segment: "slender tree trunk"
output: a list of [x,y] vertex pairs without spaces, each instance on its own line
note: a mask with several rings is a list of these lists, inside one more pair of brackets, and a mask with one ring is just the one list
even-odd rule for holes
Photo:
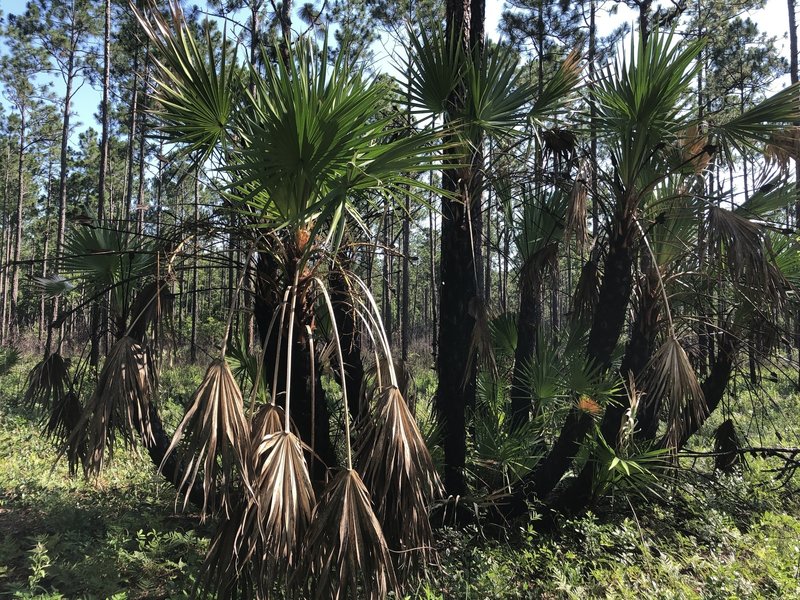
[[146,92],[149,78],[150,56],[149,38],[145,48],[142,88],[143,95],[142,112],[139,128],[139,149],[138,178],[136,200],[137,220],[136,231],[138,235],[141,235],[144,225],[144,215],[146,207],[144,196],[144,185],[145,181],[144,170],[147,153],[147,120],[146,116],[147,106],[147,100]]
[[138,47],[134,54],[134,61],[132,66],[133,72],[133,77],[131,89],[131,96],[128,127],[129,131],[127,154],[126,172],[127,174],[125,200],[125,209],[123,213],[125,221],[129,221],[133,195],[134,160],[136,140],[139,97],[138,99],[139,87],[139,51]]
[[[43,253],[41,271],[41,276],[46,278],[47,274],[49,252],[49,245],[50,237],[49,233],[50,221],[50,214],[52,187],[52,160],[48,164],[48,175],[46,192],[45,221],[43,245]],[[41,346],[45,329],[47,325],[46,302],[45,294],[41,294],[40,305],[38,335],[40,350],[44,350]]]
[[21,110],[20,115],[19,149],[17,160],[18,195],[14,224],[15,230],[14,237],[11,290],[10,337],[15,337],[17,332],[20,318],[18,306],[19,292],[19,263],[21,256],[22,234],[25,187],[24,176],[24,156],[27,128],[26,112]]
[[194,242],[194,250],[192,260],[192,284],[191,307],[191,326],[190,349],[190,361],[194,364],[197,359],[197,326],[198,312],[197,308],[198,296],[198,271],[199,237],[199,178],[200,172],[198,167],[195,174],[195,178],[193,196],[193,219],[195,231]]
[[[475,324],[476,304],[481,302],[482,283],[481,238],[482,145],[483,139],[472,139],[468,152],[468,167],[453,167],[464,159],[449,158],[444,163],[450,167],[442,172],[443,188],[454,195],[442,196],[442,217],[439,304],[440,308],[439,353],[437,358],[438,386],[436,404],[442,430],[442,442],[445,459],[445,486],[448,493],[454,496],[465,494],[467,488],[464,470],[466,454],[466,417],[468,408],[475,404],[475,361],[470,362],[470,341]],[[447,0],[447,36],[460,36],[467,52],[471,55],[483,53],[483,46],[485,5],[482,0]],[[455,104],[465,101],[462,89],[456,91],[448,101]]]
[[[97,219],[99,227],[104,227],[106,208],[106,182],[108,169],[109,149],[109,130],[110,126],[109,111],[110,67],[111,9],[111,0],[104,1],[103,74],[101,112],[101,126],[100,157],[98,187]],[[101,333],[107,329],[107,313],[100,305],[99,300],[92,305],[91,311],[90,344],[90,365],[95,366],[99,364]]]
[[11,144],[7,141],[6,148],[6,156],[4,164],[3,206],[2,219],[2,263],[3,267],[0,271],[0,345],[5,345],[8,326],[8,292],[10,260],[10,242],[11,238],[10,225],[10,220],[8,217],[8,208],[9,186],[11,167]]

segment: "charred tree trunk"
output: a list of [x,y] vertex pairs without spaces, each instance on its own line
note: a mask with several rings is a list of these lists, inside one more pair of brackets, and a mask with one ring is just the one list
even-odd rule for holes
[[510,394],[511,408],[511,427],[515,428],[528,422],[531,405],[531,400],[529,392],[525,384],[524,372],[537,351],[537,340],[541,325],[542,317],[542,297],[540,272],[532,264],[524,267],[520,283],[520,302],[517,323],[517,342]]
[[[475,363],[470,367],[470,342],[475,323],[474,303],[480,302],[482,278],[481,243],[482,139],[479,135],[468,148],[468,167],[454,167],[465,162],[462,157],[456,158],[452,149],[442,174],[443,188],[453,195],[442,196],[442,215],[439,304],[440,325],[437,363],[438,385],[436,404],[442,430],[442,442],[445,459],[444,483],[448,494],[455,496],[466,493],[464,468],[466,455],[466,416],[468,407],[475,404]],[[447,35],[459,39],[470,56],[481,55],[483,48],[485,6],[483,0],[447,0]],[[448,100],[455,105],[465,102],[463,85]]]
[[[341,259],[343,263],[339,268],[332,270],[329,276],[329,281],[334,312],[341,343],[344,363],[345,381],[339,383],[347,390],[348,408],[354,423],[362,417],[366,408],[360,405],[360,393],[364,375],[364,371],[361,353],[361,334],[359,326],[359,321],[353,306],[344,271],[349,265],[349,259]],[[336,368],[334,372],[338,375]]]

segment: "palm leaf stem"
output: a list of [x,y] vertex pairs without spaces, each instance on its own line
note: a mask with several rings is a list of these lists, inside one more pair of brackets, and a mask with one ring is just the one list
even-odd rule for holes
[[295,312],[298,293],[299,269],[295,273],[294,282],[291,289],[291,305],[289,313],[289,319],[287,343],[286,389],[285,408],[285,415],[284,432],[290,432],[290,409],[292,357],[293,349],[292,345],[294,332]]
[[333,333],[333,339],[337,354],[341,375],[344,412],[345,436],[348,470],[352,470],[352,453],[350,435],[350,418],[347,399],[347,390],[344,384],[345,380],[345,365],[336,321],[330,296],[322,281],[316,277],[314,279],[325,300],[331,322]]

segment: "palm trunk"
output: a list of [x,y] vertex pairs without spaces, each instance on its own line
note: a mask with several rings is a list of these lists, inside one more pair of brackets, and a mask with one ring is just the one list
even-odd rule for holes
[[510,394],[511,408],[511,428],[515,428],[528,422],[531,405],[530,394],[525,385],[524,371],[533,359],[537,349],[537,340],[542,322],[541,273],[534,265],[530,264],[523,268],[520,280],[520,300],[517,324],[517,342]]
[[[358,319],[347,288],[347,284],[343,271],[350,267],[350,258],[342,257],[338,268],[331,270],[329,277],[329,281],[334,312],[340,339],[344,364],[345,382],[339,382],[347,391],[348,407],[354,423],[364,416],[367,407],[361,406],[359,401],[364,374],[364,370],[361,355],[361,336]],[[338,371],[334,369],[335,373],[338,379]]]
[[[307,457],[313,479],[324,479],[327,468],[336,468],[337,461],[330,435],[330,416],[319,368],[312,373],[311,365],[312,351],[307,329],[313,325],[313,309],[305,291],[301,288],[295,325],[295,339],[293,347],[290,384],[295,393],[292,395],[291,416],[301,438],[312,450]],[[287,384],[286,377],[287,335],[282,336],[282,345],[278,351],[279,323],[273,327],[268,340],[269,325],[275,312],[280,310],[284,290],[294,279],[300,252],[293,240],[287,238],[281,242],[286,259],[283,266],[268,252],[259,254],[256,264],[256,292],[254,312],[262,346],[266,341],[265,368],[265,381],[271,387],[277,369],[277,385],[273,393],[279,401],[284,398]],[[314,356],[314,364],[319,365],[318,357]],[[276,350],[281,354],[277,361]]]
[[[617,215],[604,265],[604,276],[600,289],[598,305],[595,311],[586,350],[587,359],[601,372],[605,371],[611,366],[611,358],[623,329],[632,287],[632,269],[635,257],[634,242],[636,227],[631,215]],[[570,467],[592,425],[593,417],[575,407],[570,412],[550,453],[542,460],[534,471],[524,477],[513,493],[507,510],[513,517],[523,514],[527,506],[526,501],[532,498],[545,499],[553,490]]]

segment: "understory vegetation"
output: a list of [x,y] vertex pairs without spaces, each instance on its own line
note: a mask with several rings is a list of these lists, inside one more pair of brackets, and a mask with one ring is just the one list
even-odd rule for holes
[[[403,597],[424,600],[443,599],[615,598],[800,599],[800,505],[797,494],[800,476],[795,475],[781,485],[768,470],[781,465],[757,455],[729,474],[714,472],[712,458],[683,458],[657,503],[644,503],[634,495],[615,496],[584,515],[560,520],[554,527],[541,531],[541,516],[534,513],[531,525],[510,528],[503,533],[473,525],[462,529],[444,528],[435,533],[439,562],[429,566],[428,580],[416,583]],[[69,478],[65,462],[57,462],[53,445],[42,438],[36,416],[20,405],[26,371],[18,365],[0,380],[0,596],[19,598],[82,598],[147,599],[191,597],[214,528],[199,524],[195,514],[175,512],[175,489],[151,468],[148,458],[134,451],[120,452],[96,481]],[[783,422],[800,422],[800,397],[787,386],[770,386],[754,400],[743,394],[726,408],[734,418],[751,414],[753,400],[765,407],[749,435],[763,447],[778,443]],[[197,368],[164,369],[162,407],[175,420],[202,375]],[[711,422],[699,433],[692,450],[712,450],[717,423]],[[418,407],[430,399],[424,376],[418,390]],[[797,442],[782,435],[784,446]]]

